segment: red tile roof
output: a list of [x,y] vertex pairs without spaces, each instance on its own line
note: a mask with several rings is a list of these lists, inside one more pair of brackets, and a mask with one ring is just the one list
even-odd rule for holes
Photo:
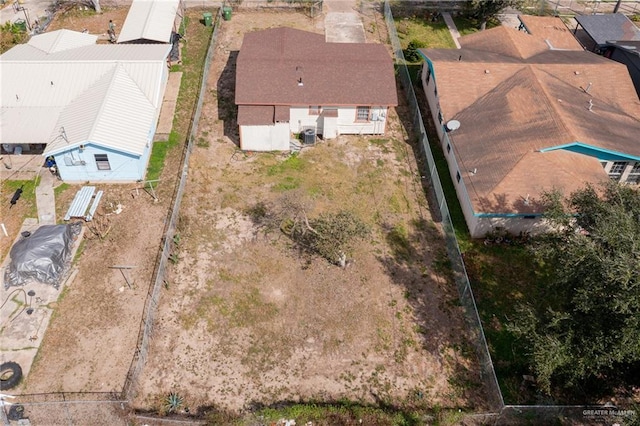
[[[570,191],[588,182],[596,182],[608,178],[596,159],[565,151],[539,152],[540,149],[578,142],[640,157],[640,104],[625,66],[586,51],[542,50],[532,55],[537,50],[535,36],[504,27],[500,27],[461,38],[462,49],[426,49],[422,52],[432,61],[441,110],[445,121],[453,119],[460,121],[461,127],[450,134],[461,174],[476,212],[495,213],[528,213],[540,208],[535,202],[525,205],[522,201],[529,193],[530,199],[539,199],[542,192],[556,186]],[[514,41],[524,37],[522,45],[509,45],[508,40]]]
[[289,28],[277,28],[253,32],[245,35],[237,60],[236,77],[236,105],[307,105],[346,106],[369,105],[396,106],[397,102],[393,61],[384,45],[371,43],[326,43],[323,35]]

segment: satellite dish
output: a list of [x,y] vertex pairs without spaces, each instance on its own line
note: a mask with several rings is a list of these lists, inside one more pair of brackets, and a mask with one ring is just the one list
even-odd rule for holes
[[456,120],[451,120],[446,123],[446,126],[449,131],[453,131],[459,129],[460,127],[460,122]]

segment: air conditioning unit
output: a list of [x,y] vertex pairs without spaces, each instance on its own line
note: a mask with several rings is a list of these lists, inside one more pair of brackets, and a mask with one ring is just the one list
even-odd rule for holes
[[302,134],[303,138],[303,144],[306,145],[312,145],[315,143],[316,137],[316,132],[314,128],[309,128],[304,130]]

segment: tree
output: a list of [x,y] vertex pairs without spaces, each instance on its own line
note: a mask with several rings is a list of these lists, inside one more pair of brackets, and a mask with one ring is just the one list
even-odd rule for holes
[[596,379],[603,382],[625,368],[637,369],[640,365],[640,193],[634,188],[611,182],[598,189],[588,186],[573,193],[566,199],[557,191],[546,194],[543,198],[547,208],[546,217],[557,229],[538,240],[532,248],[541,269],[542,276],[534,299],[518,307],[519,316],[508,326],[513,333],[525,342],[532,356],[531,365],[540,389],[549,394],[554,386],[570,389]]
[[321,256],[330,262],[345,267],[347,256],[353,248],[354,242],[367,236],[370,231],[365,223],[351,211],[342,209],[334,213],[325,213],[313,218],[307,214],[313,208],[303,195],[295,191],[282,196],[276,203],[269,205],[259,201],[245,212],[266,235],[277,229],[287,236],[303,253]]
[[420,40],[412,40],[408,45],[407,49],[404,50],[404,56],[406,61],[412,63],[420,62],[422,58],[419,53],[418,49],[426,47],[426,43]]
[[487,22],[489,19],[494,17],[507,7],[518,7],[522,2],[522,0],[468,0],[466,7],[467,7],[468,15],[480,22],[480,30],[485,30]]

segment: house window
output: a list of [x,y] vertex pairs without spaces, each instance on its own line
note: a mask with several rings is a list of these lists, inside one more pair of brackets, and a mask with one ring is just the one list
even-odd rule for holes
[[461,177],[459,170],[456,174],[456,180],[459,184]]
[[626,181],[628,183],[636,184],[640,184],[640,162],[636,162],[629,174]]
[[366,106],[358,106],[357,108],[356,121],[369,121],[370,107]]
[[627,162],[614,162],[610,169],[609,173],[609,177],[614,180],[620,180],[621,177],[627,165]]
[[109,157],[105,154],[96,154],[94,155],[98,171],[99,170],[111,170],[110,164],[108,158]]
[[427,65],[426,64],[427,68],[426,83],[429,84],[432,72],[431,68]]
[[320,115],[321,111],[321,106],[310,106],[309,109],[309,115]]
[[438,114],[438,119],[440,124],[444,123],[443,122],[443,117],[441,111],[439,111]]
[[527,219],[536,219],[536,216],[534,215],[526,215],[522,218]]
[[449,143],[447,145],[447,153],[450,153],[451,149],[451,147]]

